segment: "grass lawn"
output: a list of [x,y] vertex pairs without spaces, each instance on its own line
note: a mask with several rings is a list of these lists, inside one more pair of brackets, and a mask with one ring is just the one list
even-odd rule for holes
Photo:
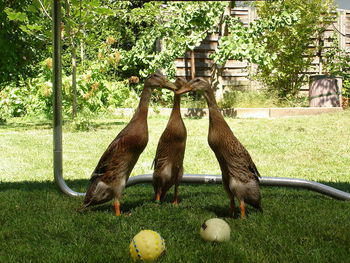
[[[53,182],[52,165],[52,130],[49,122],[14,119],[0,127],[0,262],[130,262],[128,248],[131,238],[142,229],[151,229],[157,231],[165,238],[167,251],[158,262],[350,262],[350,202],[339,201],[316,193],[297,189],[262,187],[264,213],[259,213],[248,207],[249,216],[246,220],[226,219],[231,228],[231,239],[228,243],[215,244],[202,241],[199,236],[199,228],[206,219],[217,217],[227,217],[229,201],[220,185],[184,185],[180,187],[180,206],[171,206],[172,190],[167,197],[167,202],[159,204],[152,201],[153,191],[151,185],[138,185],[126,189],[121,203],[123,215],[119,217],[114,216],[111,203],[96,207],[81,215],[74,210],[82,203],[82,198],[73,198],[65,196],[58,191]],[[262,176],[292,177],[313,180],[350,192],[350,111],[335,114],[275,119],[226,119],[233,131],[251,154]],[[65,126],[64,131],[64,176],[70,186],[77,191],[84,191],[89,177],[99,158],[109,143],[130,119],[110,118],[93,119],[93,130],[88,132],[72,132]],[[208,119],[184,119],[189,133],[185,158],[185,173],[208,174],[220,174],[219,166],[207,143]],[[149,144],[136,165],[132,175],[152,173],[151,166],[158,139],[167,122],[167,118],[153,116],[149,121],[150,139]]]

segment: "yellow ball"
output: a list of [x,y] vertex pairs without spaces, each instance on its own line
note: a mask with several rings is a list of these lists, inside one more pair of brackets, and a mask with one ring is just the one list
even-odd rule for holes
[[141,260],[151,262],[155,260],[164,252],[165,248],[165,243],[164,239],[160,235],[160,234],[154,231],[150,230],[143,230],[136,234],[131,241],[129,248],[130,248],[130,255],[134,261]]

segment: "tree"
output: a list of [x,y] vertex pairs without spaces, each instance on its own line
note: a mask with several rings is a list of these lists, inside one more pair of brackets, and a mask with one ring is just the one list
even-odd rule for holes
[[[187,50],[193,50],[207,35],[207,34],[216,30],[221,16],[227,3],[223,2],[170,2],[165,6],[155,2],[151,2],[144,5],[143,8],[133,10],[130,19],[134,21],[139,20],[139,16],[146,17],[152,21],[152,26],[147,27],[142,33],[130,50],[125,50],[121,51],[122,58],[120,66],[123,71],[133,70],[143,77],[158,69],[164,69],[168,76],[174,76],[175,72],[175,67],[174,62],[176,58],[184,55]],[[162,48],[159,52],[154,47],[159,38],[162,42]]]
[[279,1],[265,1],[257,4],[259,19],[245,28],[236,18],[229,18],[230,27],[229,25],[230,35],[221,39],[219,43],[219,49],[217,53],[213,55],[214,60],[219,63],[223,64],[229,59],[247,60],[258,65],[258,71],[256,77],[264,84],[268,91],[276,94],[279,98],[283,99],[290,95],[294,96],[298,93],[301,86],[305,80],[305,71],[311,66],[311,60],[317,49],[308,49],[312,42],[311,36],[318,37],[331,22],[334,17],[334,9],[332,0],[313,0],[307,1],[299,0]]
[[271,31],[266,34],[267,49],[266,52],[276,57],[271,64],[263,65],[259,65],[259,69],[258,78],[272,91],[276,91],[279,97],[285,97],[289,94],[293,96],[297,94],[306,77],[305,73],[311,65],[311,61],[316,54],[318,50],[317,48],[309,48],[312,44],[316,46],[319,44],[313,41],[311,37],[319,39],[327,27],[334,21],[335,15],[334,0],[311,0],[307,1],[299,0],[292,0],[288,1],[268,1],[258,4],[258,14],[261,19],[267,19],[274,14],[284,12],[288,14],[297,10],[300,14],[298,22],[289,27],[278,30]]
[[34,77],[38,69],[38,63],[50,54],[51,34],[51,22],[45,13],[45,7],[51,1],[31,1],[27,0],[23,1],[13,1],[5,0],[0,2],[0,56],[1,60],[0,67],[0,90],[8,84],[12,82],[18,82],[29,77]]

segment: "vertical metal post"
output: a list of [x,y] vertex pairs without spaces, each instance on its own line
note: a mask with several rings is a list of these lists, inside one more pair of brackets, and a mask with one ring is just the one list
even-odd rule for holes
[[61,48],[61,0],[53,0],[53,162],[54,178],[57,185],[62,192],[66,194],[71,196],[75,196],[84,195],[84,193],[78,193],[69,188],[65,182],[63,178],[62,145],[62,81]]
[[62,173],[62,89],[61,85],[62,81],[61,60],[61,5],[60,0],[53,0],[53,145],[54,178],[56,182],[57,182]]

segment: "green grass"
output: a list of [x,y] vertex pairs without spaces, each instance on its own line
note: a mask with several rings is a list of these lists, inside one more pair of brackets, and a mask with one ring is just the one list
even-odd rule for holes
[[[181,202],[179,206],[169,205],[173,192],[168,194],[166,203],[158,204],[152,201],[153,191],[151,185],[139,185],[126,189],[122,202],[122,217],[114,217],[111,203],[96,207],[83,214],[74,211],[81,204],[82,198],[73,198],[62,195],[52,181],[52,133],[50,122],[22,119],[13,119],[0,126],[0,262],[129,262],[128,247],[131,238],[142,229],[151,229],[157,231],[165,238],[167,251],[158,262],[349,262],[350,248],[350,202],[339,201],[316,193],[297,189],[262,187],[264,214],[258,213],[252,208],[248,208],[249,215],[246,220],[226,219],[231,227],[231,241],[220,244],[207,243],[201,240],[198,233],[201,224],[207,219],[214,217],[227,217],[228,199],[220,185],[183,185],[180,189]],[[249,151],[263,176],[278,176],[311,179],[350,192],[350,133],[349,129],[350,111],[335,114],[275,119],[227,119],[232,130]],[[114,118],[91,119],[93,129],[88,132],[71,132],[68,124],[64,129],[64,176],[70,186],[77,191],[84,191],[89,177],[96,163],[108,144],[129,120]],[[185,173],[220,174],[219,167],[207,143],[208,119],[185,119],[189,135],[185,159]],[[167,117],[149,118],[150,141],[131,175],[152,173],[151,165],[156,147],[157,141],[167,122]]]

